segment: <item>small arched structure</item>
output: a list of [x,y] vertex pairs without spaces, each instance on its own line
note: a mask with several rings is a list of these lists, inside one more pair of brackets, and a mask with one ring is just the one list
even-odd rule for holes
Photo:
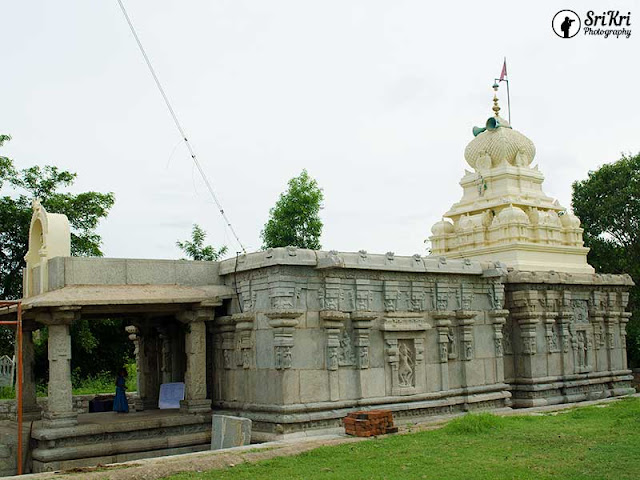
[[23,288],[25,298],[48,291],[48,260],[55,257],[67,257],[71,255],[71,238],[69,222],[66,216],[62,214],[49,213],[37,199],[33,201],[33,211],[29,232],[29,248],[25,258],[26,264]]

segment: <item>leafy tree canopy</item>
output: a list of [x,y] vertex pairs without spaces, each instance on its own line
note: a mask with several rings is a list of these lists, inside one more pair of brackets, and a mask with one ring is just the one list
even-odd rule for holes
[[[75,256],[102,256],[100,236],[94,231],[100,220],[106,217],[114,202],[114,193],[84,192],[76,195],[59,191],[74,184],[76,174],[50,166],[34,166],[16,171],[12,160],[0,155],[0,299],[16,299],[22,296],[22,270],[28,247],[28,237],[33,200],[39,199],[47,211],[66,215],[71,225],[71,253]],[[98,362],[93,358],[98,347],[104,352],[121,344],[123,353],[132,348],[121,325],[116,332],[106,333],[107,329],[95,322],[79,321],[72,326],[72,348],[75,368],[91,373],[97,373]],[[11,345],[12,339],[6,329],[0,332],[0,353],[11,353],[13,349]],[[46,365],[46,354],[41,352],[37,361],[44,369]],[[7,135],[0,135],[0,146],[11,138]]]
[[309,176],[305,169],[300,175],[289,180],[287,191],[281,194],[276,204],[269,212],[269,218],[261,233],[264,248],[271,248],[292,246],[317,250],[321,248],[320,240],[323,224],[319,215],[324,197],[322,189],[318,185],[315,179]]
[[[21,297],[21,272],[28,247],[28,233],[31,217],[33,200],[38,199],[48,211],[65,214],[69,220],[72,231],[71,236],[72,256],[101,256],[100,244],[102,239],[94,232],[100,220],[106,217],[114,202],[114,193],[85,192],[79,194],[63,193],[58,190],[72,185],[76,177],[75,173],[61,170],[54,166],[34,166],[16,171],[12,161],[6,157],[0,157],[0,185],[2,192],[0,199],[0,270],[1,274],[0,289],[0,297],[9,299]],[[11,138],[3,134],[0,138],[0,145]]]
[[636,284],[631,291],[629,308],[634,314],[628,326],[628,351],[632,363],[640,366],[640,154],[634,156],[624,155],[616,162],[604,165],[597,170],[589,172],[587,180],[573,182],[573,192],[572,203],[575,214],[581,219],[584,230],[585,245],[591,249],[588,256],[589,263],[600,273],[629,273]]
[[204,243],[207,234],[198,224],[194,224],[191,235],[191,240],[177,241],[176,244],[191,260],[210,261],[216,261],[228,252],[227,246],[223,246],[217,249],[210,245],[205,246]]

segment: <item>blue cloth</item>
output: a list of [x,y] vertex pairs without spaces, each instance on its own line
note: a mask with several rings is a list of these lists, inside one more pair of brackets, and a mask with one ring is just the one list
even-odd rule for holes
[[116,383],[116,392],[113,405],[113,410],[116,412],[129,413],[129,408],[128,403],[125,391],[126,391],[126,381],[124,377],[118,376]]

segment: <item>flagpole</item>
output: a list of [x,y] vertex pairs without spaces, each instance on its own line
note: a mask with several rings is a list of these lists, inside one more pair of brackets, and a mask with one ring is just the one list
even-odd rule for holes
[[510,99],[509,84],[509,80],[507,79],[505,79],[507,86],[507,92],[508,110],[508,119],[510,126],[511,124],[511,118]]
[[508,76],[506,62],[506,56],[503,62],[503,67],[501,73],[500,78],[494,79],[495,85],[493,86],[497,88],[499,82],[505,81],[507,86],[507,92],[508,112],[508,121],[511,125],[511,117],[510,100],[509,81],[506,77]]

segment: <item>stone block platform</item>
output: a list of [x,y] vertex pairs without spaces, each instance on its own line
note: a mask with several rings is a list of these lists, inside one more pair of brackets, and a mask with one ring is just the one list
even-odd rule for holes
[[32,438],[34,445],[32,453],[33,463],[33,472],[55,471],[79,467],[122,462],[139,459],[209,450],[211,440],[211,414],[182,414],[177,410],[154,410],[125,414],[109,412],[78,415],[78,424],[72,427],[62,428],[45,428],[37,422],[32,434]]

